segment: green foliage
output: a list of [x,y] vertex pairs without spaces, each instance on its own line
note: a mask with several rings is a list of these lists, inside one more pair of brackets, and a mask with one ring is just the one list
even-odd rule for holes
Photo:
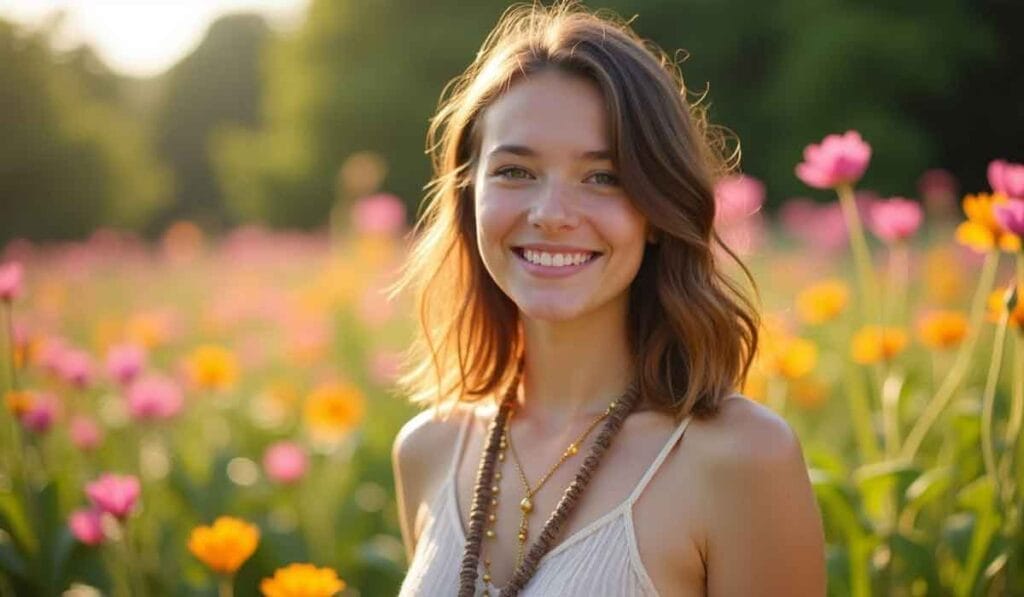
[[134,228],[142,225],[164,198],[165,176],[152,156],[140,126],[120,113],[118,107],[109,101],[110,80],[88,53],[77,52],[64,64],[57,64],[44,34],[27,34],[0,20],[0,126],[5,140],[0,145],[0,242],[19,235],[34,238],[62,238],[83,236],[102,224]]

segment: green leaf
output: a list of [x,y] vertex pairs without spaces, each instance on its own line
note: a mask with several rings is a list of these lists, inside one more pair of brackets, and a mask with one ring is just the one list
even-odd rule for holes
[[854,471],[853,477],[861,494],[865,510],[877,523],[881,524],[889,518],[889,512],[898,506],[894,503],[898,495],[902,496],[907,488],[920,473],[920,469],[913,464],[905,461],[885,461],[862,466]]
[[917,511],[926,505],[947,494],[952,483],[953,476],[951,467],[941,467],[928,470],[919,476],[908,486],[904,495],[906,502],[905,508]]

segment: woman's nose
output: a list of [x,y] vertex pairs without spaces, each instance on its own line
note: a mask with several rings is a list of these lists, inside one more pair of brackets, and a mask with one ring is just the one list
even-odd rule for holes
[[542,229],[551,230],[574,227],[578,224],[579,218],[570,188],[562,183],[554,181],[545,184],[534,201],[528,216],[528,222],[532,225]]

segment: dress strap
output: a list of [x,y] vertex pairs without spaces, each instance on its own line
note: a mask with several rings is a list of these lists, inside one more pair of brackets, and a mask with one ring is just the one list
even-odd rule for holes
[[688,415],[675,429],[653,463],[648,468],[643,476],[638,483],[628,500],[630,504],[634,503],[639,497],[671,451],[674,445],[679,441],[692,418],[692,415]]
[[472,410],[467,409],[465,415],[460,423],[460,427],[457,438],[449,469],[449,478],[454,479],[456,478],[461,456],[469,429],[474,419]]

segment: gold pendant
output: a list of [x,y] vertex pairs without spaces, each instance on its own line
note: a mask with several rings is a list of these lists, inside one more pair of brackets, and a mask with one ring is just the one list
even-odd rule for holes
[[532,512],[533,508],[532,502],[528,497],[524,497],[520,503],[520,508],[524,513],[528,513]]

